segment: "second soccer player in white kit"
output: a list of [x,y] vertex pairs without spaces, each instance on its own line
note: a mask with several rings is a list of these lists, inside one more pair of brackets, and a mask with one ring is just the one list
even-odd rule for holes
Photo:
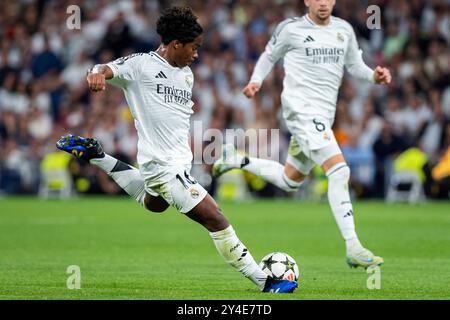
[[242,92],[250,99],[260,90],[262,83],[277,61],[283,58],[285,74],[281,99],[284,120],[292,136],[287,159],[284,167],[278,162],[262,159],[240,156],[231,144],[224,146],[223,155],[213,166],[213,174],[218,176],[234,168],[241,168],[260,176],[284,190],[293,191],[298,189],[315,164],[320,165],[328,177],[328,196],[329,204],[346,245],[347,263],[353,267],[361,266],[366,267],[383,264],[384,260],[362,246],[356,233],[353,216],[353,209],[348,188],[350,171],[335,138],[332,130],[336,109],[337,96],[344,72],[344,67],[353,76],[359,79],[379,84],[390,84],[391,75],[388,69],[380,67],[373,70],[364,63],[352,26],[347,22],[331,15],[336,0],[304,0],[310,12],[302,17],[287,19],[279,24],[261,56],[258,60],[249,83]]

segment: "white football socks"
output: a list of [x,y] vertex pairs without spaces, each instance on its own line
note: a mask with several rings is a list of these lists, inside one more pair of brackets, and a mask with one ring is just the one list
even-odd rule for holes
[[350,197],[348,185],[350,174],[350,168],[344,163],[340,163],[335,165],[326,172],[328,179],[328,198],[330,206],[342,236],[346,242],[347,251],[361,247],[361,245],[356,234],[353,215],[353,209]]
[[231,225],[223,230],[215,232],[210,232],[210,235],[219,253],[224,259],[229,264],[248,278],[260,288],[260,290],[263,290],[267,278],[267,274],[257,264],[248,250],[238,238],[232,226]]
[[94,158],[89,161],[92,164],[98,167],[104,171],[109,174],[113,169],[117,163],[118,160],[115,158],[105,153],[105,156],[102,158]]
[[139,170],[107,154],[102,158],[94,158],[90,160],[90,163],[100,168],[104,171],[123,189],[134,199],[140,204],[145,207],[144,202],[146,192],[144,186],[144,181],[140,174]]
[[242,165],[241,168],[258,176],[284,190],[288,192],[292,192],[297,190],[301,186],[303,182],[297,182],[287,177],[284,172],[284,166],[278,162],[270,160],[257,158],[248,157],[241,160]]

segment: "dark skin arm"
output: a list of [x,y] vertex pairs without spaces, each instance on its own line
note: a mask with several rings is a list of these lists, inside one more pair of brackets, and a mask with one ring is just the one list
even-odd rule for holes
[[86,80],[87,80],[89,89],[93,92],[104,91],[106,88],[106,80],[113,78],[113,71],[106,65],[100,65],[99,68],[99,72],[97,73],[92,73],[92,71],[88,73]]

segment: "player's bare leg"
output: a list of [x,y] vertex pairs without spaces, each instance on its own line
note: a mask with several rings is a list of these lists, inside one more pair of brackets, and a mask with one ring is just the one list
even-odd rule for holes
[[160,213],[164,212],[169,206],[167,202],[163,197],[159,196],[153,196],[147,193],[145,196],[144,201],[144,207],[151,212]]
[[196,207],[186,214],[186,216],[195,221],[199,223],[203,226],[210,232],[217,232],[225,229],[229,227],[230,225],[228,221],[221,211],[217,204],[211,196],[207,195],[204,200],[199,203]]
[[[348,184],[350,176],[350,171],[342,154],[338,154],[325,161],[322,165],[322,168],[326,174],[329,180],[328,189],[328,197],[330,206],[338,226],[346,244],[347,260],[348,264],[352,267],[356,267],[361,266],[365,268],[374,265],[379,265],[383,263],[383,258],[372,255],[374,254],[363,247],[360,242],[356,234],[353,216],[353,210],[348,188]],[[304,180],[306,175],[297,170],[295,166],[286,161],[284,168],[284,175],[291,181],[293,181],[300,185]]]
[[376,265],[380,265],[385,261],[380,257],[376,256],[370,251],[364,248],[361,244],[356,234],[353,213],[353,209],[350,197],[348,184],[350,177],[350,170],[342,154],[339,154],[331,157],[322,164],[322,168],[326,174],[328,181],[328,198],[330,206],[342,236],[346,242],[347,262],[351,267],[356,267],[360,266],[365,268]]
[[298,183],[299,184],[303,183],[306,177],[307,176],[297,170],[293,165],[288,162],[286,162],[284,168],[284,173],[289,179]]
[[275,292],[286,293],[293,292],[297,286],[297,282],[292,282],[285,280],[273,280],[263,271],[255,261],[249,251],[239,239],[236,234],[233,228],[229,223],[214,200],[209,194],[202,201],[185,215],[204,226],[208,231],[219,253],[225,261],[257,285],[260,290],[266,292]]
[[[329,158],[322,164],[322,168],[327,175],[329,181],[328,194],[329,203],[334,216],[341,233],[346,243],[347,259],[348,264],[353,267],[361,266],[366,267],[373,265],[379,265],[383,263],[383,259],[374,255],[368,250],[361,245],[356,234],[353,216],[353,210],[348,188],[348,184],[350,176],[350,171],[342,154],[338,154]],[[305,172],[309,172],[310,167],[307,161],[303,162],[298,160],[299,155],[294,144],[290,150],[293,155],[289,154],[288,159],[284,167],[276,161],[246,157],[238,154],[232,145],[228,145],[224,146],[222,157],[213,165],[213,174],[216,176],[235,168],[239,168],[253,173],[272,183],[285,191],[294,191],[298,189],[307,175],[299,171],[298,167],[304,167]],[[289,162],[296,163],[296,166]]]

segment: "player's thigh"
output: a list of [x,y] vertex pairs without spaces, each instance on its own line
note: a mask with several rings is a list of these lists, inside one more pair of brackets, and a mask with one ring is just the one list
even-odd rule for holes
[[152,212],[158,213],[162,213],[163,212],[169,207],[169,203],[161,196],[156,194],[157,195],[153,195],[147,192],[144,201],[145,208]]
[[288,151],[288,155],[285,163],[284,172],[288,178],[294,181],[300,182],[304,180],[314,166],[314,162],[307,156],[303,147],[299,142],[301,138],[297,138],[293,135],[291,138]]
[[145,190],[146,194],[144,200],[144,207],[148,210],[155,213],[162,213],[168,208],[169,204],[154,188],[150,187],[149,186],[149,181],[151,180],[145,180],[144,185]]
[[337,164],[346,162],[341,150],[339,146],[334,139],[333,143],[329,144],[322,148],[315,150],[311,150],[311,159],[318,165],[322,168],[325,173],[330,169]]

